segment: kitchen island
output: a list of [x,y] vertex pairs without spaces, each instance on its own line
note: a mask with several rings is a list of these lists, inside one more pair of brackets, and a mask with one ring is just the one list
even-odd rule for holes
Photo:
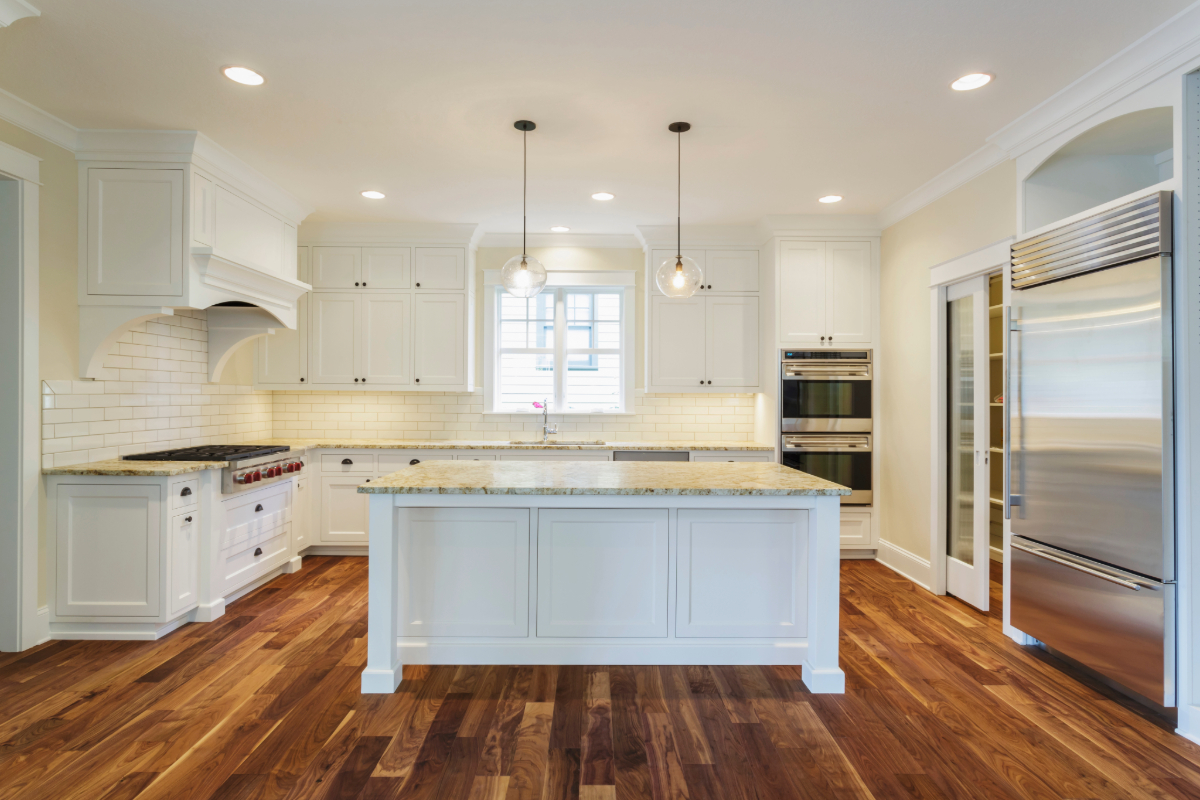
[[839,498],[850,490],[775,463],[446,461],[421,463],[358,487],[370,496],[368,662],[361,681],[363,693],[392,693],[400,683],[402,664],[802,664],[804,682],[813,692],[842,692],[845,678],[838,665],[839,556]]

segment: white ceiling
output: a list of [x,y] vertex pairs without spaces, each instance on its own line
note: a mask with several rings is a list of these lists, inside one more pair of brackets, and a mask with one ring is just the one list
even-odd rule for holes
[[[769,214],[873,214],[977,149],[997,130],[1188,5],[1191,0],[742,0],[612,0],[568,3],[545,0],[337,0],[33,0],[43,14],[0,30],[0,87],[78,127],[189,129],[202,131],[318,209],[312,219],[472,222],[494,232],[520,230],[520,136],[511,122],[526,117],[539,125],[529,136],[529,230],[567,224],[577,233],[630,233],[635,225],[673,224],[675,213],[675,137],[665,126],[678,119],[694,125],[684,137],[684,219],[693,224],[749,224]],[[230,63],[248,66],[267,76],[263,88],[236,86],[217,71]],[[996,73],[993,84],[970,94],[952,92],[948,82],[974,70]],[[835,206],[821,206],[816,197],[834,192],[847,198]],[[358,195],[364,188],[387,192],[386,201],[368,201]],[[589,198],[602,189],[618,196],[607,204]]]

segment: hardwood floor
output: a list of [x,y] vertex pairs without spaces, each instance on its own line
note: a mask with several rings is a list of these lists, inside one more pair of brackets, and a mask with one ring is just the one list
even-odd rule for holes
[[1200,798],[1200,748],[1171,733],[1169,725],[1095,684],[1077,682],[1052,666],[1040,651],[1017,646],[1000,634],[998,584],[993,584],[992,614],[981,614],[953,599],[935,597],[872,561],[843,562],[842,658],[848,681],[845,695],[812,696],[801,686],[799,668],[724,667],[439,667],[410,669],[396,695],[364,697],[357,692],[365,657],[366,559],[312,557],[299,573],[282,577],[236,603],[214,624],[190,625],[155,643],[54,642],[20,654],[0,654],[0,798],[93,799],[423,798],[481,800],[659,798],[663,800],[785,800],[813,798]]

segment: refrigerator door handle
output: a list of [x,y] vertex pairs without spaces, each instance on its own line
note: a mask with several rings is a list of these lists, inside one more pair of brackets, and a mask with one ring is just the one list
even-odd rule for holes
[[1012,548],[1028,553],[1035,556],[1135,591],[1139,591],[1144,587],[1141,583],[1125,579],[1110,571],[1088,566],[1078,561],[1053,554],[1046,548],[1034,545],[1028,545],[1014,537],[1010,543]]
[[1003,422],[1003,457],[1004,461],[1003,506],[1003,517],[1011,520],[1013,503],[1011,474],[1013,467],[1011,448],[1011,415],[1014,407],[1011,393],[1012,345],[1012,332],[1011,305],[1005,305],[1003,311],[1004,339],[1003,388],[1004,417]]

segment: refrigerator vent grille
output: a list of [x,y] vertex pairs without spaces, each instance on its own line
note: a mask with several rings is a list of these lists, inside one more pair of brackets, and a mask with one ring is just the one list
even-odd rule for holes
[[1172,192],[1158,192],[1045,233],[1014,243],[1011,248],[1012,284],[1013,289],[1024,289],[1073,276],[1171,252],[1171,212]]

